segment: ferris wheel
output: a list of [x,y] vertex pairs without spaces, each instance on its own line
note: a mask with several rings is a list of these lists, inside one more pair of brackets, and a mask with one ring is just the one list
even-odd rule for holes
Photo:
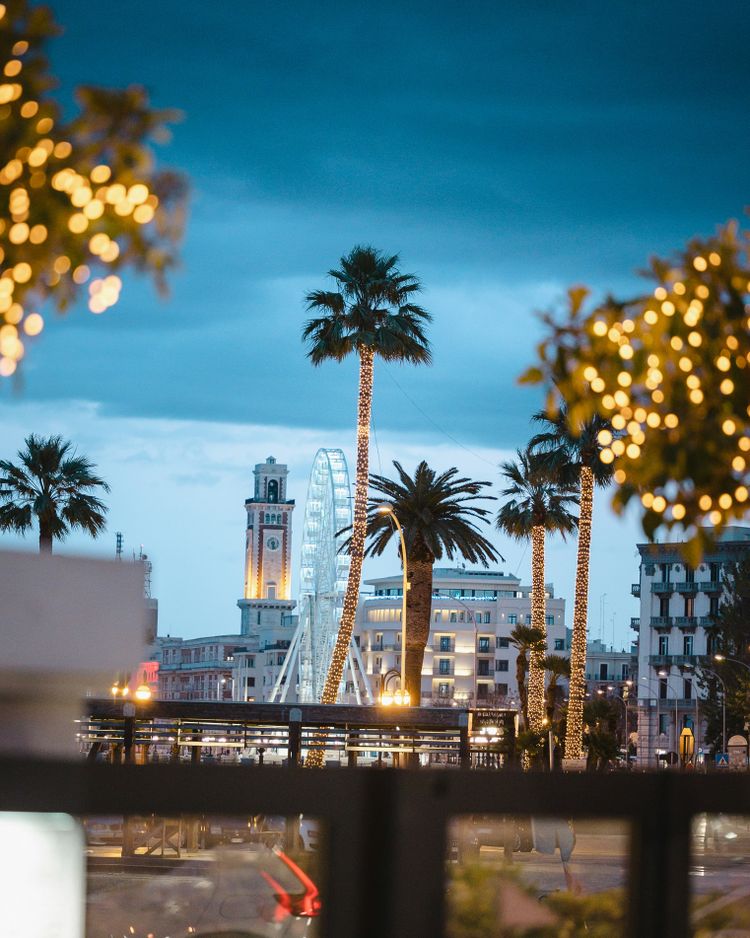
[[[299,622],[271,696],[271,700],[286,700],[290,688],[296,685],[298,702],[320,702],[338,631],[349,572],[350,561],[348,553],[341,549],[348,535],[344,530],[352,525],[352,514],[348,468],[343,450],[320,448],[317,453],[311,471],[304,517],[300,572]],[[372,695],[358,646],[352,641],[342,684],[352,683],[357,703],[372,702]]]

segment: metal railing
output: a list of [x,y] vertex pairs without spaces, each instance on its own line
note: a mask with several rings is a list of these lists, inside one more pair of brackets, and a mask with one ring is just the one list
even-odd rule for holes
[[675,584],[669,581],[665,582],[660,581],[651,583],[651,592],[658,594],[670,593],[674,592]]
[[302,814],[320,819],[326,832],[322,933],[328,938],[408,938],[445,935],[446,853],[450,821],[469,814],[605,819],[623,818],[630,826],[626,934],[647,938],[681,938],[689,933],[691,820],[700,813],[750,814],[750,788],[743,773],[732,777],[683,775],[679,773],[589,775],[479,771],[378,771],[370,769],[270,772],[261,768],[168,765],[114,766],[5,758],[0,761],[0,809],[7,811],[64,812],[77,816],[98,815],[247,815],[251,813],[291,816]]

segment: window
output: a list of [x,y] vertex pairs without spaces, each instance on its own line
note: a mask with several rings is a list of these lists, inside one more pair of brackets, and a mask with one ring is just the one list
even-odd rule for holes
[[496,648],[509,648],[509,639],[506,637],[496,637]]
[[662,583],[669,583],[671,575],[671,564],[660,564],[661,580]]
[[452,623],[456,623],[457,621],[457,615],[455,611],[450,613],[450,622]]
[[545,622],[547,626],[553,626],[554,624],[554,615],[546,615],[545,618]]
[[605,661],[599,664],[599,680],[608,680],[608,665]]
[[246,687],[255,687],[255,681],[256,681],[255,677],[247,677],[245,681]]
[[693,617],[695,613],[694,612],[694,601],[695,601],[693,596],[686,596],[684,600],[684,617]]
[[695,583],[695,570],[687,565],[685,568],[685,583]]
[[485,699],[488,695],[489,685],[483,683],[477,684],[477,699]]
[[667,698],[668,684],[668,678],[659,678],[659,698],[663,700]]
[[282,665],[284,661],[284,655],[282,654],[278,654],[277,657],[277,665]]
[[564,650],[565,646],[565,640],[560,638],[554,640],[554,650],[559,651]]
[[660,617],[665,618],[669,616],[669,597],[662,596],[660,599],[660,608],[659,613]]
[[622,681],[628,680],[630,675],[629,664],[622,664]]
[[719,613],[719,597],[715,596],[709,598],[709,614],[712,616],[717,616]]
[[490,637],[483,636],[478,638],[478,653],[490,653]]
[[439,642],[439,650],[442,652],[449,652],[452,650],[451,645],[451,640],[450,636],[441,636]]
[[450,697],[450,685],[447,683],[438,683],[438,696],[443,697]]
[[515,614],[509,614],[508,619],[509,625],[513,625],[517,624],[517,615]]
[[665,656],[669,654],[669,636],[665,635],[660,635],[658,639],[658,654],[661,656]]
[[692,656],[694,653],[694,639],[693,635],[685,635],[683,639],[683,654],[686,656]]
[[376,657],[374,660],[375,673],[380,673],[382,670],[382,657]]
[[500,696],[507,696],[508,691],[508,687],[507,683],[496,683],[495,688],[496,694]]
[[531,625],[532,623],[532,615],[530,614],[526,614],[526,623],[527,625]]
[[440,611],[435,611],[433,617],[434,622],[438,622],[440,619]]
[[276,600],[276,584],[269,583],[267,587],[267,599],[272,600]]
[[489,666],[490,662],[486,659],[480,659],[477,663],[477,674],[480,676],[489,676]]
[[721,563],[710,563],[710,578],[712,582],[720,582],[721,578]]
[[439,674],[450,674],[450,667],[451,663],[449,659],[439,659]]
[[495,672],[507,672],[509,669],[509,664],[508,660],[500,659],[496,659],[495,664]]
[[490,617],[491,615],[489,611],[485,611],[483,614],[483,620],[484,624],[489,624],[490,622]]
[[459,620],[460,622],[464,622],[465,620],[465,613],[464,611],[460,611],[459,614]]
[[715,653],[718,645],[716,635],[709,633],[707,637],[706,644],[707,654],[711,655]]
[[684,699],[692,699],[692,680],[688,679],[684,679]]
[[659,716],[659,735],[665,735],[668,733],[670,726],[670,715],[662,713]]

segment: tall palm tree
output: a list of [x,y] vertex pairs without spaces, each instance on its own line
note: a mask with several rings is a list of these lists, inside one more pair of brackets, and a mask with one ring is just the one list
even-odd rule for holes
[[[501,474],[511,483],[500,494],[508,499],[498,512],[496,521],[497,527],[509,536],[519,540],[530,538],[532,545],[532,626],[542,632],[546,643],[544,559],[546,533],[559,533],[564,537],[576,527],[576,518],[568,509],[578,502],[570,487],[555,479],[538,457],[528,450],[517,452],[517,460],[501,463]],[[541,730],[544,713],[544,672],[540,664],[542,653],[532,652],[530,658],[527,707],[529,728],[535,732]]]
[[527,655],[532,654],[544,655],[546,648],[546,637],[543,631],[531,626],[521,625],[516,625],[510,635],[510,641],[518,651],[516,662],[516,679],[521,707],[521,715],[524,723],[528,725],[528,699],[526,681],[526,675],[528,668],[528,662]]
[[39,548],[41,553],[51,553],[54,539],[63,540],[72,528],[81,528],[95,537],[105,528],[107,506],[90,491],[98,489],[108,492],[109,486],[93,473],[94,465],[73,451],[72,444],[57,436],[45,438],[33,434],[25,439],[25,449],[18,452],[19,465],[0,459],[0,530],[12,530],[25,534],[36,520],[39,530]]
[[485,523],[491,512],[474,504],[478,500],[494,500],[492,496],[479,494],[492,483],[459,477],[455,467],[438,474],[422,460],[412,477],[394,460],[399,482],[374,474],[370,476],[370,488],[383,497],[370,499],[367,521],[370,542],[365,555],[380,556],[391,541],[395,528],[389,516],[381,511],[384,503],[389,505],[403,529],[407,568],[406,637],[405,660],[406,682],[411,699],[417,706],[420,700],[422,663],[430,631],[433,575],[434,563],[445,555],[451,560],[458,555],[473,563],[480,563],[485,567],[501,558],[493,546],[479,530],[474,521]]
[[[357,428],[357,461],[352,535],[350,549],[351,561],[340,626],[322,696],[322,703],[335,703],[351,639],[359,594],[366,533],[369,450],[374,359],[377,355],[387,361],[430,364],[431,355],[424,327],[431,319],[429,313],[412,301],[422,287],[416,275],[399,273],[397,255],[387,256],[372,247],[357,246],[346,256],[341,258],[340,268],[328,271],[339,287],[336,291],[315,290],[306,296],[308,309],[320,314],[306,323],[302,339],[308,343],[308,356],[315,366],[329,359],[341,361],[353,353],[359,357],[359,386]],[[322,757],[322,749],[311,761]]]
[[583,423],[573,424],[566,406],[562,401],[555,416],[542,411],[534,415],[533,420],[544,425],[546,429],[532,438],[529,445],[547,464],[550,470],[564,483],[577,485],[580,505],[578,529],[577,561],[571,651],[571,668],[569,700],[564,753],[566,758],[582,758],[583,720],[587,632],[589,569],[594,490],[595,486],[604,487],[610,484],[613,474],[612,465],[603,463],[600,458],[601,449],[612,439],[612,427],[610,421],[597,414]]
[[560,688],[559,683],[560,678],[569,678],[571,669],[570,659],[561,655],[547,654],[542,659],[540,663],[544,671],[549,674],[546,695],[546,714],[548,722],[552,724],[557,703],[558,692]]

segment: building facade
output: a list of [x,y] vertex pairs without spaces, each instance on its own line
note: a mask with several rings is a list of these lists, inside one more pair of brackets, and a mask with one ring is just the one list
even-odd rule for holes
[[239,634],[186,639],[168,636],[156,638],[151,657],[159,663],[159,698],[167,700],[216,700],[263,701],[269,697],[277,679],[297,624],[291,592],[291,561],[292,519],[295,502],[286,498],[288,469],[270,456],[265,462],[255,466],[253,496],[245,501],[246,526],[243,597],[238,601],[241,616]]
[[736,526],[725,529],[696,569],[690,566],[682,556],[682,543],[638,544],[641,559],[639,582],[632,585],[632,594],[640,599],[640,616],[632,622],[639,633],[637,694],[638,706],[638,765],[644,768],[657,766],[660,755],[679,751],[679,737],[683,728],[688,727],[694,732],[696,753],[703,747],[704,727],[700,712],[700,696],[694,669],[707,662],[714,649],[716,621],[724,589],[724,577],[727,570],[750,551],[750,528]]
[[[459,568],[435,568],[433,572],[433,592],[430,636],[422,669],[422,706],[513,706],[518,704],[518,690],[515,677],[516,652],[510,642],[510,634],[516,624],[531,624],[531,586],[523,586],[518,578],[498,571],[470,570]],[[377,695],[384,683],[394,678],[393,689],[399,685],[396,676],[401,667],[401,625],[402,579],[400,575],[365,581],[374,592],[362,596],[358,608],[355,633],[373,691]],[[546,613],[549,652],[566,656],[565,600],[555,597],[551,583],[547,588]]]

